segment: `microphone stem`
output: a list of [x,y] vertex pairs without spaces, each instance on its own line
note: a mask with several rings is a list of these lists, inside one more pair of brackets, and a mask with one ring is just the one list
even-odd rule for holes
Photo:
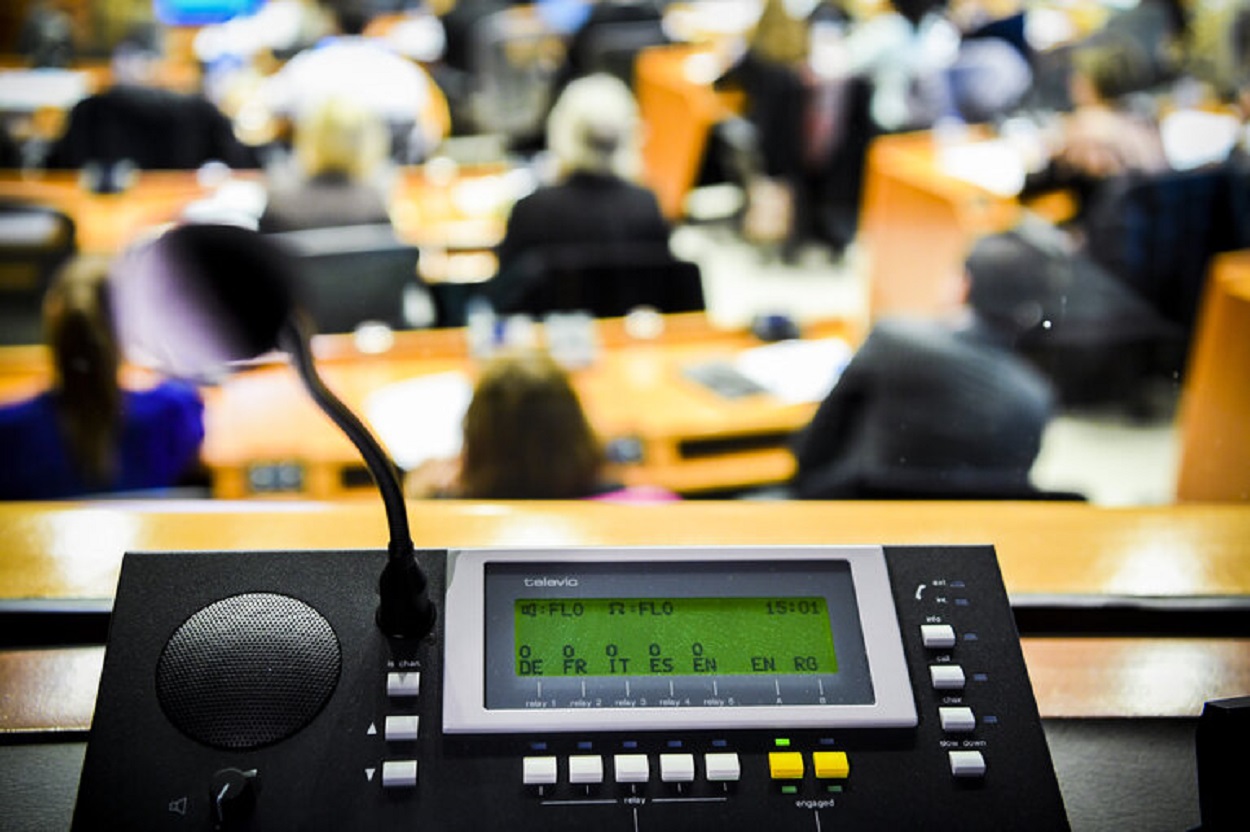
[[388,553],[392,561],[412,556],[414,551],[406,509],[398,474],[390,458],[359,418],[325,385],[317,370],[313,359],[309,336],[302,321],[294,318],[285,325],[279,339],[280,347],[290,354],[303,381],[315,402],[350,439],[363,457],[370,472],[381,493],[387,516],[390,539]]
[[379,581],[380,602],[376,614],[376,623],[387,636],[397,638],[421,638],[433,629],[436,617],[435,607],[429,597],[426,579],[417,561],[398,475],[391,459],[357,416],[325,385],[316,369],[306,322],[297,313],[284,325],[279,337],[279,346],[291,355],[302,379],[315,402],[349,437],[364,459],[381,493],[387,514],[390,537],[387,562]]

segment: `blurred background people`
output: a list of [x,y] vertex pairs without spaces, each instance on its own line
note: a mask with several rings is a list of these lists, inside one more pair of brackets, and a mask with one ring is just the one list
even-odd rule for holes
[[260,85],[255,103],[274,116],[296,122],[328,98],[349,98],[380,116],[391,130],[391,157],[406,163],[424,160],[448,133],[450,122],[445,98],[427,72],[417,63],[395,52],[384,41],[363,35],[370,19],[362,4],[351,0],[338,0],[331,5],[336,31],[310,48],[300,51]]
[[76,169],[93,164],[107,169],[120,163],[141,169],[194,169],[214,160],[238,169],[257,166],[254,150],[237,140],[231,120],[202,94],[178,92],[158,85],[162,58],[157,29],[143,26],[117,45],[111,59],[112,85],[77,102],[69,113],[63,135],[52,146],[46,164],[49,168]]
[[627,489],[612,481],[607,474],[605,450],[586,417],[577,394],[563,368],[544,351],[524,350],[498,355],[483,368],[463,421],[463,444],[458,460],[435,460],[418,467],[406,477],[405,490],[410,497],[446,496],[473,499],[565,499],[672,500],[675,496],[661,489]]
[[[728,167],[747,189],[747,204],[742,227],[747,238],[781,242],[783,260],[794,260],[803,244],[815,243],[825,246],[838,258],[856,236],[865,156],[874,132],[869,108],[874,85],[864,74],[848,70],[845,41],[854,27],[850,18],[837,6],[826,3],[794,3],[783,0],[766,0],[759,18],[750,33],[745,51],[716,83],[721,89],[740,90],[746,95],[745,119],[752,131],[743,135],[741,125],[724,125],[718,135],[730,149]],[[770,214],[789,214],[785,221],[769,223]]]
[[792,447],[798,467],[792,483],[794,496],[809,499],[954,496],[986,499],[1031,493],[1029,475],[1054,406],[1054,392],[1045,377],[1013,352],[1020,335],[1042,323],[1043,300],[1051,294],[1046,270],[1021,269],[1005,272],[998,267],[1003,240],[992,236],[978,243],[968,257],[965,276],[951,275],[952,290],[964,294],[965,309],[953,320],[880,319]]
[[267,193],[267,203],[258,223],[259,231],[269,233],[352,225],[391,223],[384,180],[389,142],[386,126],[376,114],[348,98],[330,97],[302,115],[295,126],[293,164],[270,172]]
[[45,302],[45,335],[53,363],[53,387],[25,401],[0,407],[0,453],[6,462],[0,467],[0,498],[38,500],[168,488],[182,484],[197,471],[200,448],[204,435],[202,402],[194,389],[177,382],[164,382],[145,389],[126,389],[118,379],[122,359],[111,316],[106,261],[86,257],[70,261],[51,286]]
[[541,187],[517,201],[509,216],[504,238],[496,248],[500,270],[486,288],[496,308],[505,308],[527,276],[526,257],[541,256],[544,250],[568,245],[585,246],[667,245],[671,229],[652,191],[636,181],[640,173],[638,108],[626,84],[611,76],[599,74],[572,81],[555,105],[547,121],[547,143],[558,168],[557,181]]
[[1158,127],[1152,113],[1135,110],[1128,95],[1141,89],[1149,75],[1150,64],[1140,46],[1128,39],[1117,39],[1081,47],[1073,55],[1069,86],[1073,109],[1062,115],[1048,140],[1048,156],[1041,167],[1030,174],[1025,183],[1024,196],[1060,188],[1071,189],[1078,203],[1077,223],[1098,186],[1107,178],[1128,172],[1157,173],[1167,169],[1168,165]]

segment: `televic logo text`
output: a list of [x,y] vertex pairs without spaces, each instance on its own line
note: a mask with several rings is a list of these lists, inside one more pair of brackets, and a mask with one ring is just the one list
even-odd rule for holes
[[523,578],[524,587],[544,587],[549,588],[576,587],[580,584],[578,578],[568,576],[556,578],[547,577],[527,578]]

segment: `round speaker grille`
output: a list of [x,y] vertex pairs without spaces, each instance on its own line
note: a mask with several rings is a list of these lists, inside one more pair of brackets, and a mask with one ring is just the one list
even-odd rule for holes
[[243,750],[274,743],[299,731],[317,715],[335,689],[341,671],[341,649],[336,635],[327,620],[309,605],[288,596],[265,593],[248,593],[216,601],[193,614],[168,640],[157,665],[157,695],[163,711],[179,730],[193,739],[216,748]]

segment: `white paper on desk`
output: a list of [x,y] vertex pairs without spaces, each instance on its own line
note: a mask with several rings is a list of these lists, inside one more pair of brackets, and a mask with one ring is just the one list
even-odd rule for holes
[[765,389],[773,396],[787,404],[820,402],[827,396],[852,356],[852,349],[845,341],[835,338],[810,340],[788,340],[749,349],[739,354],[733,363],[737,371]]
[[376,435],[401,469],[409,470],[428,459],[452,457],[459,453],[462,440],[462,421],[472,395],[472,383],[463,373],[452,371],[419,377],[391,384],[377,390],[368,396],[364,404],[365,414]]
[[974,184],[1000,196],[1009,197],[1018,195],[1024,186],[1026,171],[1019,151],[1009,142],[995,139],[941,147],[937,157],[937,168],[946,175]]

